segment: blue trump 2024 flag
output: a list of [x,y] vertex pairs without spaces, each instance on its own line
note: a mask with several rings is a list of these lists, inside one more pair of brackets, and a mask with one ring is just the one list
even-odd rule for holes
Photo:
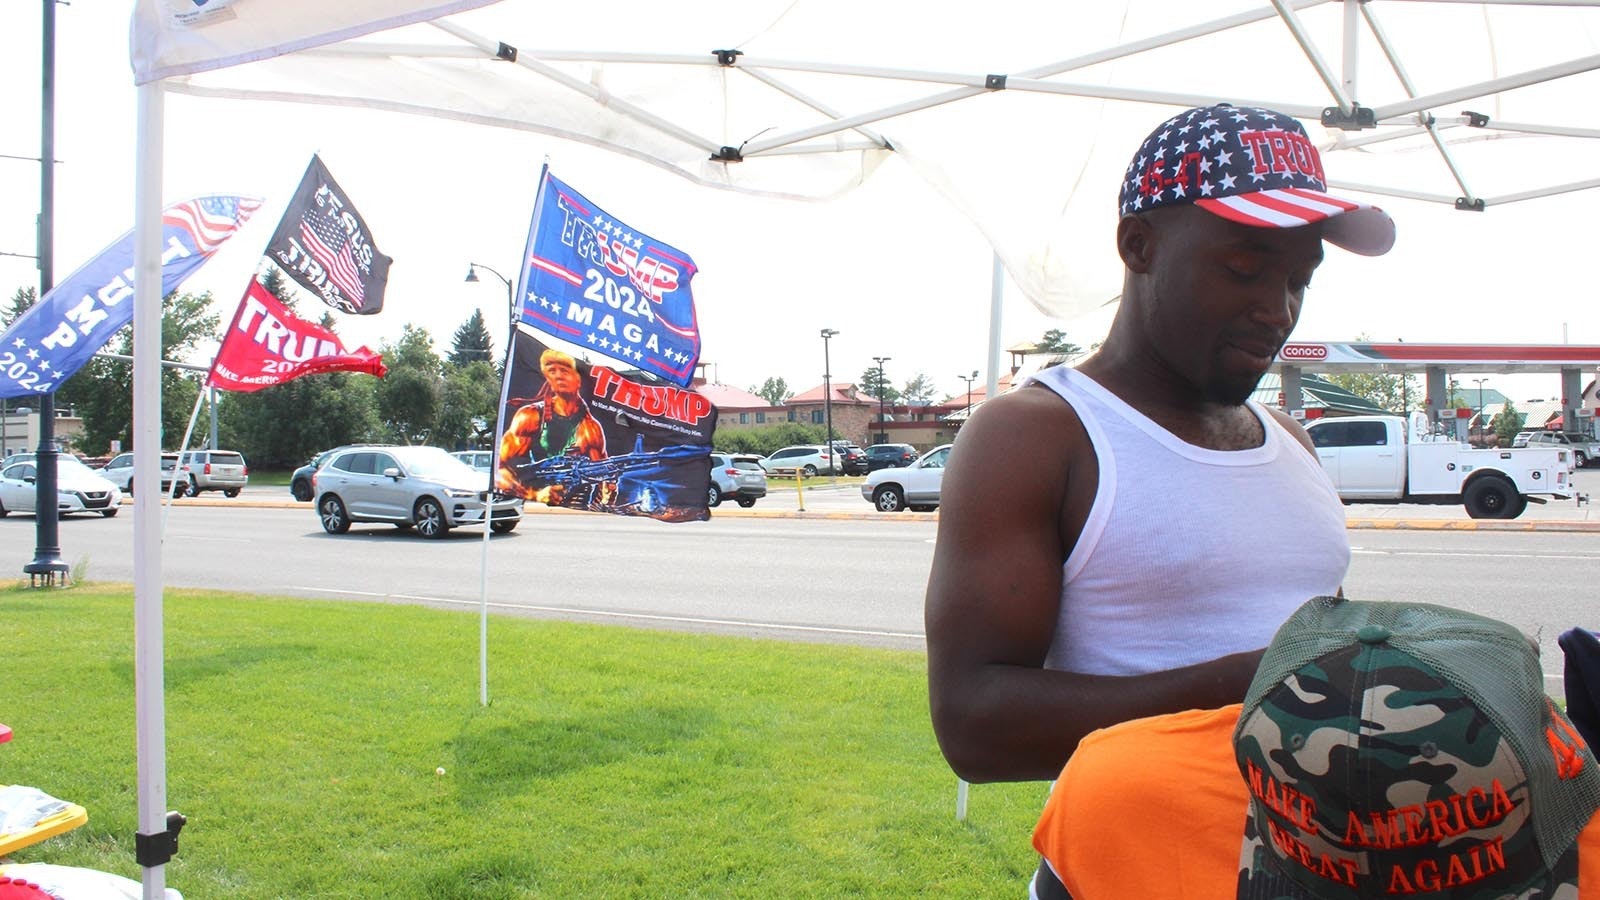
[[[131,230],[53,288],[0,335],[0,399],[51,393],[84,365],[119,330],[133,318],[133,234]],[[203,197],[166,207],[163,214],[161,295],[169,294],[206,261],[262,204],[257,199],[227,195]]]
[[525,252],[520,321],[550,335],[610,357],[684,387],[690,383],[701,351],[690,281],[698,268],[687,254],[619,221],[544,169]]

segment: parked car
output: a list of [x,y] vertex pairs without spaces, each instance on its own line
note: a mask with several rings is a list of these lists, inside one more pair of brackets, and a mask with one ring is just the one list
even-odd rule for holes
[[862,475],[867,473],[868,469],[865,451],[853,442],[846,440],[834,440],[833,445],[840,458],[840,464],[843,474],[850,475]]
[[294,499],[300,501],[309,501],[313,499],[312,475],[337,451],[354,447],[376,446],[368,443],[353,443],[340,446],[314,454],[309,461],[292,472],[289,489]]
[[865,451],[868,473],[883,468],[908,466],[917,459],[918,453],[912,445],[901,443],[887,443],[870,446]]
[[[344,534],[354,522],[389,523],[403,530],[413,528],[426,538],[441,538],[452,528],[483,524],[486,489],[482,473],[452,456],[442,448],[423,446],[368,446],[332,451],[329,459],[314,473],[312,481],[318,515],[323,528],[330,534]],[[523,500],[495,493],[490,502],[492,532],[502,534],[512,531],[521,520]]]
[[[61,455],[57,461],[58,514],[95,513],[108,518],[117,515],[122,499],[122,491],[109,480],[86,466],[73,456]],[[15,512],[37,512],[37,463],[30,457],[11,456],[0,473],[0,518]]]
[[767,456],[761,463],[768,474],[792,475],[798,470],[808,478],[819,473],[838,474],[834,464],[839,460],[838,454],[830,454],[824,445],[797,445],[780,449]]
[[1539,430],[1530,434],[1524,446],[1535,447],[1556,447],[1569,449],[1572,453],[1574,468],[1585,468],[1591,460],[1600,459],[1600,442],[1579,432],[1568,432]]
[[767,477],[759,456],[742,454],[712,453],[709,458],[712,477],[712,482],[709,488],[708,505],[716,508],[724,499],[734,499],[741,508],[749,508],[755,505],[756,500],[767,495]]
[[894,512],[906,509],[925,511],[935,509],[940,501],[942,475],[953,445],[945,444],[931,450],[906,467],[883,468],[870,473],[860,487],[862,496],[882,512]]
[[[134,462],[134,452],[126,452],[113,457],[98,473],[116,486],[126,495],[132,496],[134,492],[132,479]],[[162,453],[160,461],[160,483],[162,492],[181,498],[187,493],[188,485],[187,479],[173,477],[177,472],[178,455],[174,453]]]
[[1515,435],[1512,442],[1512,448],[1518,448],[1525,447],[1532,436],[1539,432],[1536,430],[1522,430]]
[[450,455],[480,471],[487,472],[493,468],[495,460],[495,455],[493,451],[483,450],[476,450],[472,451],[454,451]]
[[218,450],[198,450],[183,452],[180,471],[187,479],[187,493],[197,496],[204,491],[221,491],[228,498],[237,497],[248,482],[248,468],[245,460],[239,452]]

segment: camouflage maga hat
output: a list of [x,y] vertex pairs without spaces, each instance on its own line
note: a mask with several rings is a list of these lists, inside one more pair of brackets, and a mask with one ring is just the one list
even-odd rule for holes
[[1600,771],[1592,751],[1544,693],[1536,647],[1506,623],[1441,606],[1347,601],[1324,597],[1305,603],[1277,632],[1249,689],[1234,737],[1236,759],[1251,795],[1237,893],[1238,898],[1362,898],[1399,895],[1463,898],[1573,898],[1577,895],[1577,837],[1600,804]]

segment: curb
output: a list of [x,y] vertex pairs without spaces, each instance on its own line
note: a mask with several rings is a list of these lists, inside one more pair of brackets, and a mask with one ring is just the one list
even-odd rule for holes
[[[1346,523],[1347,530],[1413,530],[1418,531],[1600,533],[1600,521],[1579,521],[1550,519],[1518,520],[1394,519],[1363,517],[1349,517]],[[718,509],[711,512],[712,518],[760,518],[809,520],[851,520],[885,522],[938,522],[938,512],[904,512],[887,514],[866,510],[858,512],[836,511],[809,511],[794,509]],[[279,501],[236,498],[185,497],[174,501],[178,506],[206,506],[272,509],[312,509],[310,501],[283,500]],[[558,515],[583,514],[583,511],[529,504],[524,509],[524,515]],[[122,505],[132,505],[132,497],[125,497]]]

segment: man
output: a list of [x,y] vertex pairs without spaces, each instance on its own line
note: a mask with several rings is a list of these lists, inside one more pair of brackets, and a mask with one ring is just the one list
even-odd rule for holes
[[1287,416],[1247,401],[1292,330],[1325,241],[1370,256],[1389,250],[1394,224],[1383,211],[1327,195],[1318,153],[1294,119],[1266,110],[1223,105],[1186,110],[1159,126],[1138,149],[1122,186],[1115,244],[1126,269],[1120,310],[1100,350],[1075,370],[1057,366],[1021,388],[984,404],[963,429],[945,478],[940,527],[925,605],[931,714],[940,746],[957,775],[972,781],[1054,778],[1085,733],[1132,718],[1238,702],[1275,627],[1308,597],[1337,592],[1349,560],[1343,510],[1300,428]]
[[1078,900],[1160,897],[1181,900],[1357,898],[1409,895],[1544,900],[1600,896],[1600,766],[1574,725],[1546,697],[1536,646],[1503,622],[1442,606],[1345,601],[1324,597],[1308,602],[1281,627],[1242,703],[1134,720],[1087,736],[1061,774],[1034,835],[1035,845]]
[[540,370],[546,382],[534,398],[518,409],[505,430],[500,445],[500,464],[496,480],[498,489],[546,503],[559,503],[561,499],[559,485],[526,485],[518,479],[519,466],[552,457],[579,456],[598,461],[607,457],[604,432],[580,395],[581,382],[573,356],[557,350],[547,349],[540,355]]

